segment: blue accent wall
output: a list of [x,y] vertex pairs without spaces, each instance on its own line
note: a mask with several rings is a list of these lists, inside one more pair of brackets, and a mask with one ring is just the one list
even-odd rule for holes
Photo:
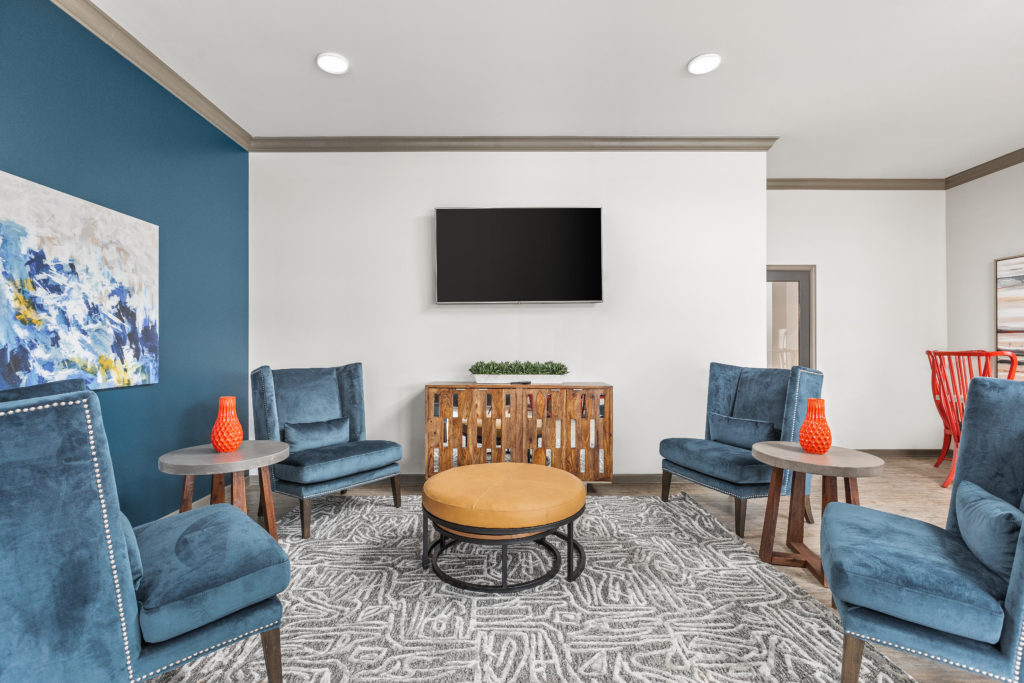
[[[237,395],[243,427],[247,423],[248,364],[248,153],[51,3],[40,0],[1,0],[0,5],[0,170],[159,225],[160,384],[99,392],[122,508],[135,525],[177,510],[182,478],[159,473],[156,459],[165,451],[208,441],[220,395]],[[208,481],[198,482],[197,498],[208,493]]]

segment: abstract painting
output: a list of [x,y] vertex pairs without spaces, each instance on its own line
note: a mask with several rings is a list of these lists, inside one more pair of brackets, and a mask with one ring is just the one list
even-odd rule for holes
[[29,386],[63,379],[82,378],[94,389],[158,383],[158,227],[151,224],[0,171],[0,389]]
[[[996,260],[995,265],[996,287],[996,349],[1002,351],[1010,351],[1016,354],[1019,360],[1017,379],[1024,379],[1024,255]],[[998,376],[1005,378],[1009,363],[999,363]]]

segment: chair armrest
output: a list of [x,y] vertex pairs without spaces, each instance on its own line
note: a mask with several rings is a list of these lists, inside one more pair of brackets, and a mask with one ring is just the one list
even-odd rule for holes
[[255,432],[256,438],[260,440],[281,440],[281,428],[279,422],[273,376],[270,366],[264,365],[251,372],[251,381]]

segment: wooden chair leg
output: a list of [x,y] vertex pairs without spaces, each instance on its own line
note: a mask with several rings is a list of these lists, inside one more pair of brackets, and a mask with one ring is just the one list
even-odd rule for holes
[[390,482],[393,496],[393,503],[396,508],[401,508],[401,490],[399,478],[399,474],[390,478]]
[[814,518],[812,509],[810,505],[805,504],[804,511],[804,517],[806,522],[812,524],[814,523]]
[[280,638],[280,628],[267,631],[265,631],[260,634],[266,669],[269,683],[282,683],[283,679],[283,675],[281,659]]
[[847,634],[844,634],[844,640],[842,670],[841,679],[841,683],[858,683],[864,647],[864,641]]
[[311,499],[301,499],[300,502],[301,538],[308,539],[310,535]]
[[747,506],[747,500],[736,498],[734,502],[735,532],[738,537],[743,538],[745,534],[745,521]]
[[672,477],[672,473],[666,470],[663,470],[662,475],[662,486],[661,497],[662,501],[668,501],[671,482]]

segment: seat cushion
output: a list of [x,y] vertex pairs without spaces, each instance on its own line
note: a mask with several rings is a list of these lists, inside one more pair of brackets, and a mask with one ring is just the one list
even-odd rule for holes
[[660,445],[660,453],[665,459],[687,468],[736,484],[751,484],[766,483],[770,481],[772,468],[755,460],[750,450],[743,449],[709,440],[689,438],[669,438],[662,441]]
[[1007,581],[1010,577],[1021,527],[1024,522],[1024,512],[970,481],[962,481],[958,484],[955,500],[957,522],[961,536],[969,549],[984,565]]
[[740,448],[750,450],[754,443],[765,441],[776,441],[779,437],[779,432],[773,423],[769,421],[732,417],[712,412],[708,412],[708,426],[711,440]]
[[527,463],[492,463],[456,467],[431,476],[424,485],[422,498],[423,508],[439,519],[465,526],[492,529],[519,529],[551,524],[567,519],[582,509],[586,501],[586,486],[578,477],[563,470]]
[[274,466],[276,476],[285,481],[303,484],[317,483],[379,468],[400,460],[402,456],[401,446],[394,442],[379,440],[363,440],[319,448],[310,449],[290,454],[286,460]]
[[274,596],[284,590],[289,583],[290,569],[288,556],[267,532],[244,513],[229,504],[217,504],[164,518],[136,528],[135,532],[145,571],[137,593],[140,609],[139,621],[144,641],[154,643],[171,639]]
[[999,642],[1004,616],[1002,603],[1008,583],[984,566],[971,552],[960,538],[944,529],[921,521],[843,503],[831,503],[825,511],[821,532],[822,563],[833,594],[845,603],[868,608],[893,617],[951,634],[987,643]]
[[292,453],[315,448],[335,445],[348,442],[350,434],[349,418],[343,417],[337,419],[319,422],[301,423],[286,423],[283,427],[284,440],[289,444]]

